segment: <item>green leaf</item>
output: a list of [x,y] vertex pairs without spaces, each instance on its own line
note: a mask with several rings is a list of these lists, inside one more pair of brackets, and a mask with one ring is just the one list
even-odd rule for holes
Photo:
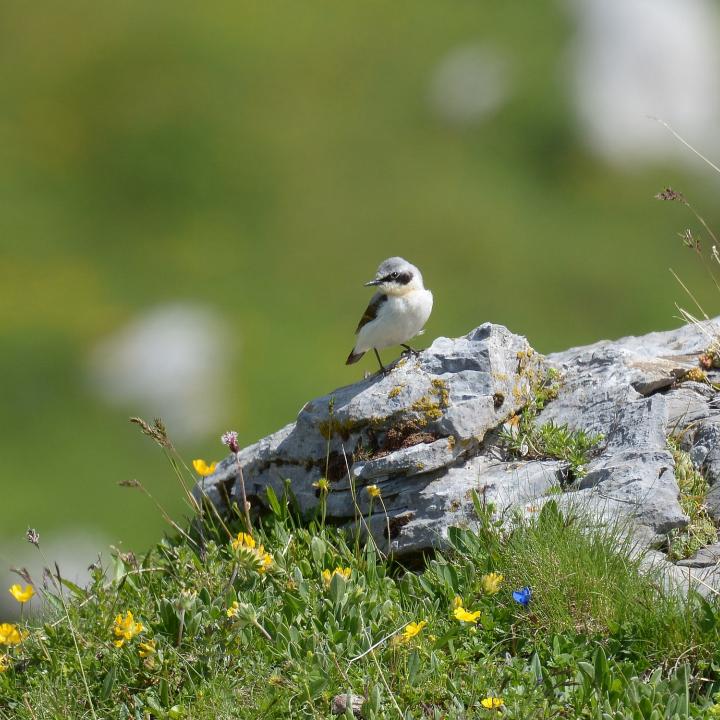
[[105,676],[103,680],[101,694],[101,700],[106,701],[110,698],[115,680],[116,674],[116,666],[112,666]]
[[81,599],[85,599],[88,595],[87,591],[77,585],[64,577],[60,577],[60,582],[66,587],[77,597]]
[[280,503],[274,490],[269,484],[266,489],[267,500],[271,510],[276,517],[281,518],[283,517],[283,511],[281,507]]
[[158,688],[160,696],[160,700],[164,708],[170,706],[169,691],[169,686],[166,678],[161,678],[159,684]]
[[409,685],[413,685],[418,671],[420,666],[420,661],[419,656],[417,650],[413,650],[410,655],[408,659],[407,670],[407,682]]
[[605,652],[601,646],[599,646],[596,651],[594,661],[594,683],[597,688],[607,689],[609,686],[609,681],[610,673]]
[[541,683],[543,679],[542,669],[539,657],[537,653],[533,653],[530,663],[530,669],[533,674],[535,678],[536,683]]
[[346,594],[346,581],[339,573],[335,573],[332,577],[328,593],[328,596],[336,607],[341,604]]
[[316,564],[321,567],[323,566],[327,547],[325,542],[320,538],[316,536],[313,536],[310,543],[311,553]]

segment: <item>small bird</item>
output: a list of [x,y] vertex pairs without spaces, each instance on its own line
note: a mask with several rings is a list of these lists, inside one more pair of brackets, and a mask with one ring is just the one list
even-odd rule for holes
[[421,332],[432,311],[433,301],[432,293],[424,288],[422,275],[417,267],[400,257],[392,257],[381,263],[374,279],[364,285],[378,287],[378,291],[374,294],[356,329],[357,341],[346,361],[347,365],[358,362],[368,350],[373,349],[379,363],[381,372],[386,372],[377,350],[400,344],[408,353],[419,354],[406,343]]

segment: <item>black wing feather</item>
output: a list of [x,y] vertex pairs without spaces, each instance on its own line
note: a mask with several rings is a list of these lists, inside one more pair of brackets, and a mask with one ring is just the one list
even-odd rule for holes
[[377,318],[380,307],[388,300],[388,295],[378,291],[374,294],[359,323],[355,332],[357,335],[361,329],[367,324]]

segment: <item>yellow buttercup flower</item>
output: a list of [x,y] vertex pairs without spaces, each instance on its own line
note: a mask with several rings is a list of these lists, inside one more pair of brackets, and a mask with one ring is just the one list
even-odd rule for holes
[[504,703],[503,698],[490,696],[485,698],[481,700],[481,704],[484,708],[489,709],[497,709],[501,707]]
[[217,462],[212,462],[209,466],[204,459],[196,459],[192,461],[192,463],[195,470],[198,474],[204,477],[208,476],[214,473],[217,466]]
[[455,608],[463,607],[463,601],[461,597],[459,596],[455,596],[452,602],[452,607]]
[[375,484],[366,487],[366,490],[370,498],[377,498],[381,497],[381,491],[379,487]]
[[135,621],[132,612],[128,610],[124,618],[120,613],[115,618],[113,631],[116,638],[113,642],[117,648],[122,647],[126,640],[130,640],[138,634],[143,631],[144,627],[141,623]]
[[480,611],[476,611],[470,612],[461,606],[460,607],[456,607],[453,614],[456,619],[461,622],[471,623],[475,623],[481,614]]
[[339,575],[345,579],[346,581],[350,579],[351,575],[351,568],[347,567],[343,567],[337,566],[333,571],[327,570],[323,570],[322,574],[322,578],[326,587],[329,587],[330,584],[334,575]]
[[6,672],[11,666],[11,661],[10,657],[6,654],[2,654],[0,657],[0,673]]
[[482,583],[484,591],[488,594],[493,594],[497,593],[504,578],[502,574],[494,572],[482,576]]
[[16,625],[8,623],[2,623],[0,626],[0,645],[16,645],[22,642],[22,640],[26,637],[28,633],[23,631],[18,630]]
[[149,640],[148,641],[139,643],[138,648],[138,653],[141,658],[146,658],[152,655],[156,652],[156,640]]
[[9,589],[9,591],[18,602],[23,603],[27,602],[32,598],[35,593],[34,588],[30,585],[26,585],[24,592],[19,584],[13,584]]
[[417,635],[428,623],[424,620],[418,622],[411,622],[404,627],[402,638],[404,641],[408,641]]

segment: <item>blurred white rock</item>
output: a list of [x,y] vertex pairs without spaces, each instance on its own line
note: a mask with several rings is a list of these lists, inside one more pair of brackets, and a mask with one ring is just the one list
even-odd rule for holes
[[89,371],[92,386],[102,399],[113,405],[149,419],[159,417],[164,420],[173,438],[188,440],[216,432],[225,415],[229,367],[228,329],[218,313],[209,308],[189,303],[176,303],[151,308],[127,325],[101,341],[91,353]]
[[504,104],[509,95],[509,64],[506,55],[496,48],[480,44],[474,44],[455,48],[439,61],[432,74],[429,91],[429,102],[432,109],[441,119],[449,124],[463,126],[477,124]]
[[573,0],[566,4],[576,14],[577,32],[568,64],[572,76],[571,85],[578,116],[587,144],[598,154],[617,165],[635,165],[639,162],[672,159],[698,166],[702,163],[649,115],[664,120],[689,142],[710,157],[720,150],[720,17],[716,4],[705,0]]
[[[55,572],[54,563],[57,562],[62,577],[82,587],[86,585],[90,578],[89,564],[97,562],[101,552],[104,565],[109,557],[110,541],[108,537],[92,529],[80,530],[72,528],[61,528],[51,532],[40,531],[40,547],[50,566],[51,572]],[[9,618],[13,620],[19,616],[19,605],[6,590],[13,584],[17,583],[24,587],[26,583],[19,575],[10,572],[9,568],[25,568],[29,570],[36,587],[42,587],[44,562],[38,550],[22,538],[12,538],[0,537],[0,586],[3,590],[0,594],[0,622]],[[34,612],[40,608],[40,600],[35,598],[30,601],[30,610]],[[52,580],[47,579],[48,587],[55,591],[52,585]]]

